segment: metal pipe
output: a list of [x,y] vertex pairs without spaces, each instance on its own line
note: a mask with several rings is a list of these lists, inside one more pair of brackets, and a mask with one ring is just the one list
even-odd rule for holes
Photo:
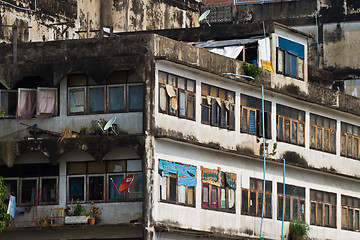
[[317,43],[316,48],[317,53],[316,62],[318,69],[319,67],[319,45],[318,41],[319,43],[318,36],[318,23],[317,10],[315,10],[315,14],[316,28],[316,45]]
[[262,122],[261,127],[262,125],[263,144],[263,189],[262,208],[261,221],[260,236],[261,239],[262,235],[262,230],[264,213],[265,199],[265,186],[266,182],[265,178],[266,174],[266,165],[265,146],[265,136],[264,117],[264,93],[263,86],[261,83],[261,87],[262,113]]
[[[261,127],[262,125],[263,145],[263,185],[262,206],[261,222],[260,233],[260,239],[274,240],[276,239],[266,238],[262,237],[262,231],[264,214],[265,198],[266,170],[266,166],[265,145],[265,135],[264,106],[264,92],[263,85],[261,85],[262,115],[262,122]],[[279,159],[283,161],[283,200],[282,219],[281,240],[283,240],[284,217],[285,210],[285,158]]]
[[231,73],[224,73],[222,74],[227,75],[239,77],[249,78],[250,79],[255,80],[253,77],[244,75],[237,74]]

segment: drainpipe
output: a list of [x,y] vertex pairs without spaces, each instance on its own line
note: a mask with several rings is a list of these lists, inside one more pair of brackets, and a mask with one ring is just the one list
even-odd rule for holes
[[[262,125],[263,145],[263,186],[262,207],[261,223],[260,232],[260,239],[275,240],[275,239],[268,238],[262,237],[263,218],[264,216],[265,196],[265,187],[266,179],[265,181],[266,171],[266,166],[265,145],[265,135],[264,106],[264,94],[263,85],[261,85],[262,106]],[[283,201],[282,218],[281,239],[282,240],[283,240],[284,219],[285,209],[285,158],[278,159],[282,161],[283,161]]]
[[315,14],[316,28],[316,50],[317,54],[316,63],[318,69],[319,67],[319,41],[318,37],[319,39],[318,32],[318,14],[317,10],[315,10]]

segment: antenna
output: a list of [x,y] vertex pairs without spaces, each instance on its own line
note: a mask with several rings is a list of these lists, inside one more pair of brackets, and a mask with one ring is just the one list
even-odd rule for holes
[[113,117],[108,121],[104,127],[104,131],[109,130],[107,129],[111,128],[113,132],[117,135],[119,134],[114,130],[113,125],[116,119],[116,116]]
[[202,14],[201,15],[198,20],[200,22],[204,20],[205,20],[209,27],[211,27],[210,23],[208,22],[207,17],[210,13],[210,10],[209,9],[207,10]]

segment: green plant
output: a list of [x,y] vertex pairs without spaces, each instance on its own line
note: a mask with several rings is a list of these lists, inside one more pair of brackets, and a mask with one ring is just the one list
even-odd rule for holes
[[5,117],[5,111],[1,109],[0,110],[0,117]]
[[272,156],[276,156],[275,155],[277,151],[277,143],[276,141],[273,145],[273,147],[272,152],[268,155]]
[[80,131],[85,131],[86,132],[88,128],[89,127],[83,126],[81,126],[80,129]]
[[82,216],[86,215],[86,211],[84,207],[80,204],[78,202],[75,207],[71,214],[73,216]]
[[92,120],[90,124],[90,129],[95,132],[96,131],[101,131],[101,129],[99,125],[97,120]]
[[[242,67],[244,70],[245,75],[250,76],[254,78],[258,77],[257,76],[262,74],[262,72],[259,68],[259,67],[253,64],[250,64],[246,62],[243,62]],[[253,81],[255,81],[254,79]]]
[[291,220],[290,223],[289,231],[289,235],[293,238],[305,236],[307,236],[309,231],[310,231],[310,227],[309,226],[305,221],[301,220]]
[[9,219],[10,221],[10,215],[7,214],[7,208],[8,208],[5,202],[7,195],[7,188],[4,183],[3,179],[4,178],[0,176],[0,231],[1,233],[6,226],[6,223]]

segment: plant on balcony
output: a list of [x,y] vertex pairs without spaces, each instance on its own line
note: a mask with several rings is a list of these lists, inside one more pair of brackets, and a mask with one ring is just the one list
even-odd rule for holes
[[101,128],[98,123],[98,120],[92,120],[90,124],[90,130],[91,130],[93,135],[100,135],[102,129]]
[[69,212],[69,216],[66,216],[65,219],[65,224],[80,224],[87,223],[89,218],[87,215],[86,209],[79,203],[75,205],[74,209],[73,209]]
[[0,231],[1,233],[6,226],[7,221],[11,220],[10,219],[10,215],[7,214],[7,206],[5,203],[6,198],[7,194],[7,188],[4,183],[3,179],[4,178],[0,176]]
[[0,110],[0,117],[5,117],[5,111],[1,109]]
[[[243,62],[242,67],[244,70],[245,75],[253,77],[255,79],[258,76],[262,74],[262,72],[259,68],[259,67],[253,64],[250,64],[246,62]],[[256,80],[252,80],[254,81]]]
[[84,126],[81,126],[80,129],[80,136],[85,136],[87,133],[88,127]]
[[97,219],[98,223],[101,217],[101,209],[99,207],[98,208],[94,202],[91,202],[90,210],[89,210],[88,214],[90,217],[89,222],[90,224],[94,224]]
[[308,224],[305,221],[301,220],[291,220],[290,222],[289,231],[290,239],[293,240],[301,240],[303,237],[308,235],[310,228]]
[[71,216],[84,216],[86,215],[86,211],[84,207],[83,205],[82,207],[82,205],[78,203],[78,205],[77,203],[73,211],[71,212]]

